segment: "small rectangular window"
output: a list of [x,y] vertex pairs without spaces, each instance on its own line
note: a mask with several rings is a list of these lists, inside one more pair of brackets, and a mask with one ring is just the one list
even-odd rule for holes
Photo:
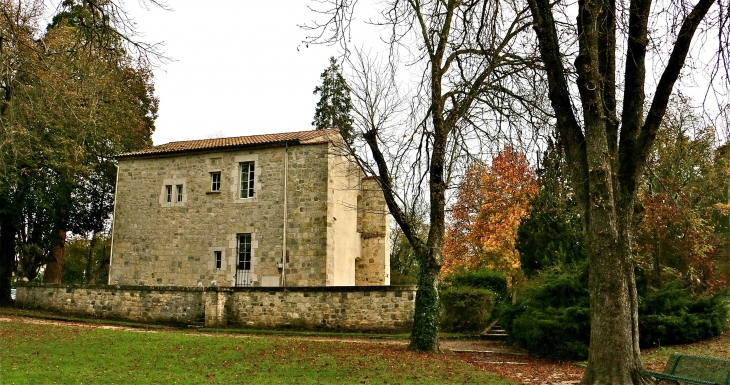
[[220,191],[221,177],[221,173],[219,172],[214,172],[212,173],[211,174],[211,190],[212,192],[216,192]]
[[243,162],[239,164],[241,169],[240,182],[240,198],[250,198],[254,196],[254,162]]
[[182,202],[183,196],[183,185],[177,185],[177,202]]
[[217,270],[221,270],[222,268],[222,251],[214,251],[215,261],[215,269]]
[[172,185],[166,185],[166,202],[171,203],[172,201]]

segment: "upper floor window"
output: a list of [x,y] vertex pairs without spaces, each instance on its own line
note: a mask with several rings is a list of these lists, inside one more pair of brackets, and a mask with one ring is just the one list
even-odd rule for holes
[[217,270],[221,270],[222,268],[222,251],[214,251],[215,263],[215,269]]
[[211,192],[218,192],[220,191],[221,183],[221,173],[219,172],[212,172],[211,175]]
[[187,200],[186,182],[185,178],[163,178],[159,199],[159,203],[164,207],[173,207],[186,205],[185,204]]
[[240,198],[250,198],[254,196],[254,162],[241,162],[240,165],[241,176],[240,179]]

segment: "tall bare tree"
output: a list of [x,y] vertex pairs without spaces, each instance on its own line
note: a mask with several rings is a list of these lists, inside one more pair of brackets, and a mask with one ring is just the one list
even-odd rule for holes
[[[639,348],[636,284],[634,274],[635,263],[631,245],[636,216],[634,212],[639,181],[674,87],[690,50],[692,42],[702,22],[719,27],[720,50],[728,48],[722,40],[727,37],[727,2],[720,2],[714,18],[707,16],[716,0],[673,1],[631,0],[625,3],[608,0],[579,0],[573,9],[564,1],[528,0],[549,86],[549,97],[556,116],[556,128],[565,150],[570,177],[583,219],[590,267],[591,329],[589,358],[582,384],[640,384],[645,382]],[[648,103],[646,93],[648,56],[663,65],[656,69],[660,75]],[[572,67],[565,59],[575,57]],[[568,35],[576,44],[563,40]],[[574,25],[570,15],[577,15]],[[617,68],[617,58],[624,68]]]
[[[525,64],[519,38],[529,26],[529,11],[518,2],[496,2],[472,0],[413,0],[399,1],[386,1],[377,23],[392,33],[385,39],[389,45],[389,56],[386,64],[379,66],[360,52],[351,60],[355,75],[351,81],[356,128],[360,138],[349,149],[365,168],[377,174],[390,212],[415,251],[419,269],[418,287],[410,349],[418,351],[438,351],[438,293],[444,237],[446,194],[462,161],[478,147],[479,134],[499,127],[500,102],[509,91],[508,83],[515,81],[514,74]],[[349,35],[347,29],[354,4],[344,0],[329,0],[328,21],[311,27],[318,30],[312,41],[330,43]],[[423,71],[415,86],[408,105],[403,103],[405,85],[396,83],[394,73],[400,60],[407,62],[409,66]],[[425,239],[418,236],[416,216],[411,215],[414,200],[423,199],[429,207],[428,218],[429,231]],[[404,113],[410,116],[409,120],[394,123],[392,119]],[[364,144],[369,151],[362,151],[358,144]],[[421,193],[421,188],[427,188],[427,194]]]

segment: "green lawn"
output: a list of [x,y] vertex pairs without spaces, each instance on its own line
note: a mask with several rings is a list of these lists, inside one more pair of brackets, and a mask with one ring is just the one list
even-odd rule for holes
[[646,366],[656,371],[662,371],[669,357],[673,352],[677,352],[687,354],[702,355],[730,359],[730,331],[726,331],[725,333],[719,336],[685,345],[675,345],[657,348],[646,349],[642,350],[642,360]]
[[149,332],[111,330],[70,326],[41,325],[12,322],[0,322],[0,379],[2,383],[27,384],[140,384],[299,383],[461,383],[506,384],[508,380],[500,379],[494,374],[478,370],[450,354],[420,354],[407,352],[404,345],[383,343],[325,342],[274,336],[245,336],[189,334],[177,331]]

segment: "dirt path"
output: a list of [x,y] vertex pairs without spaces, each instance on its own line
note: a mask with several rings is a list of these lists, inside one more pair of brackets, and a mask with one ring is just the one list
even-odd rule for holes
[[461,359],[481,369],[493,372],[528,385],[557,385],[578,384],[585,369],[573,363],[535,358],[530,356],[524,352],[508,346],[503,345],[497,341],[475,340],[457,340],[455,341],[443,341],[441,345],[442,349],[451,351]]
[[[568,362],[538,359],[530,356],[519,350],[503,345],[496,341],[474,340],[441,340],[441,349],[447,354],[454,354],[462,360],[480,369],[493,372],[527,385],[557,385],[578,384],[584,369]],[[240,338],[269,338],[273,335],[263,336],[259,335],[241,334],[209,333],[194,331],[181,331],[177,329],[137,328],[106,324],[71,321],[52,320],[12,315],[0,315],[0,322],[15,322],[89,328],[95,328],[130,331],[145,333],[187,333],[199,335],[221,336],[223,335]],[[401,339],[377,339],[342,337],[292,336],[278,336],[282,338],[301,339],[313,341],[336,341],[350,343],[370,343],[404,345],[409,342]]]

